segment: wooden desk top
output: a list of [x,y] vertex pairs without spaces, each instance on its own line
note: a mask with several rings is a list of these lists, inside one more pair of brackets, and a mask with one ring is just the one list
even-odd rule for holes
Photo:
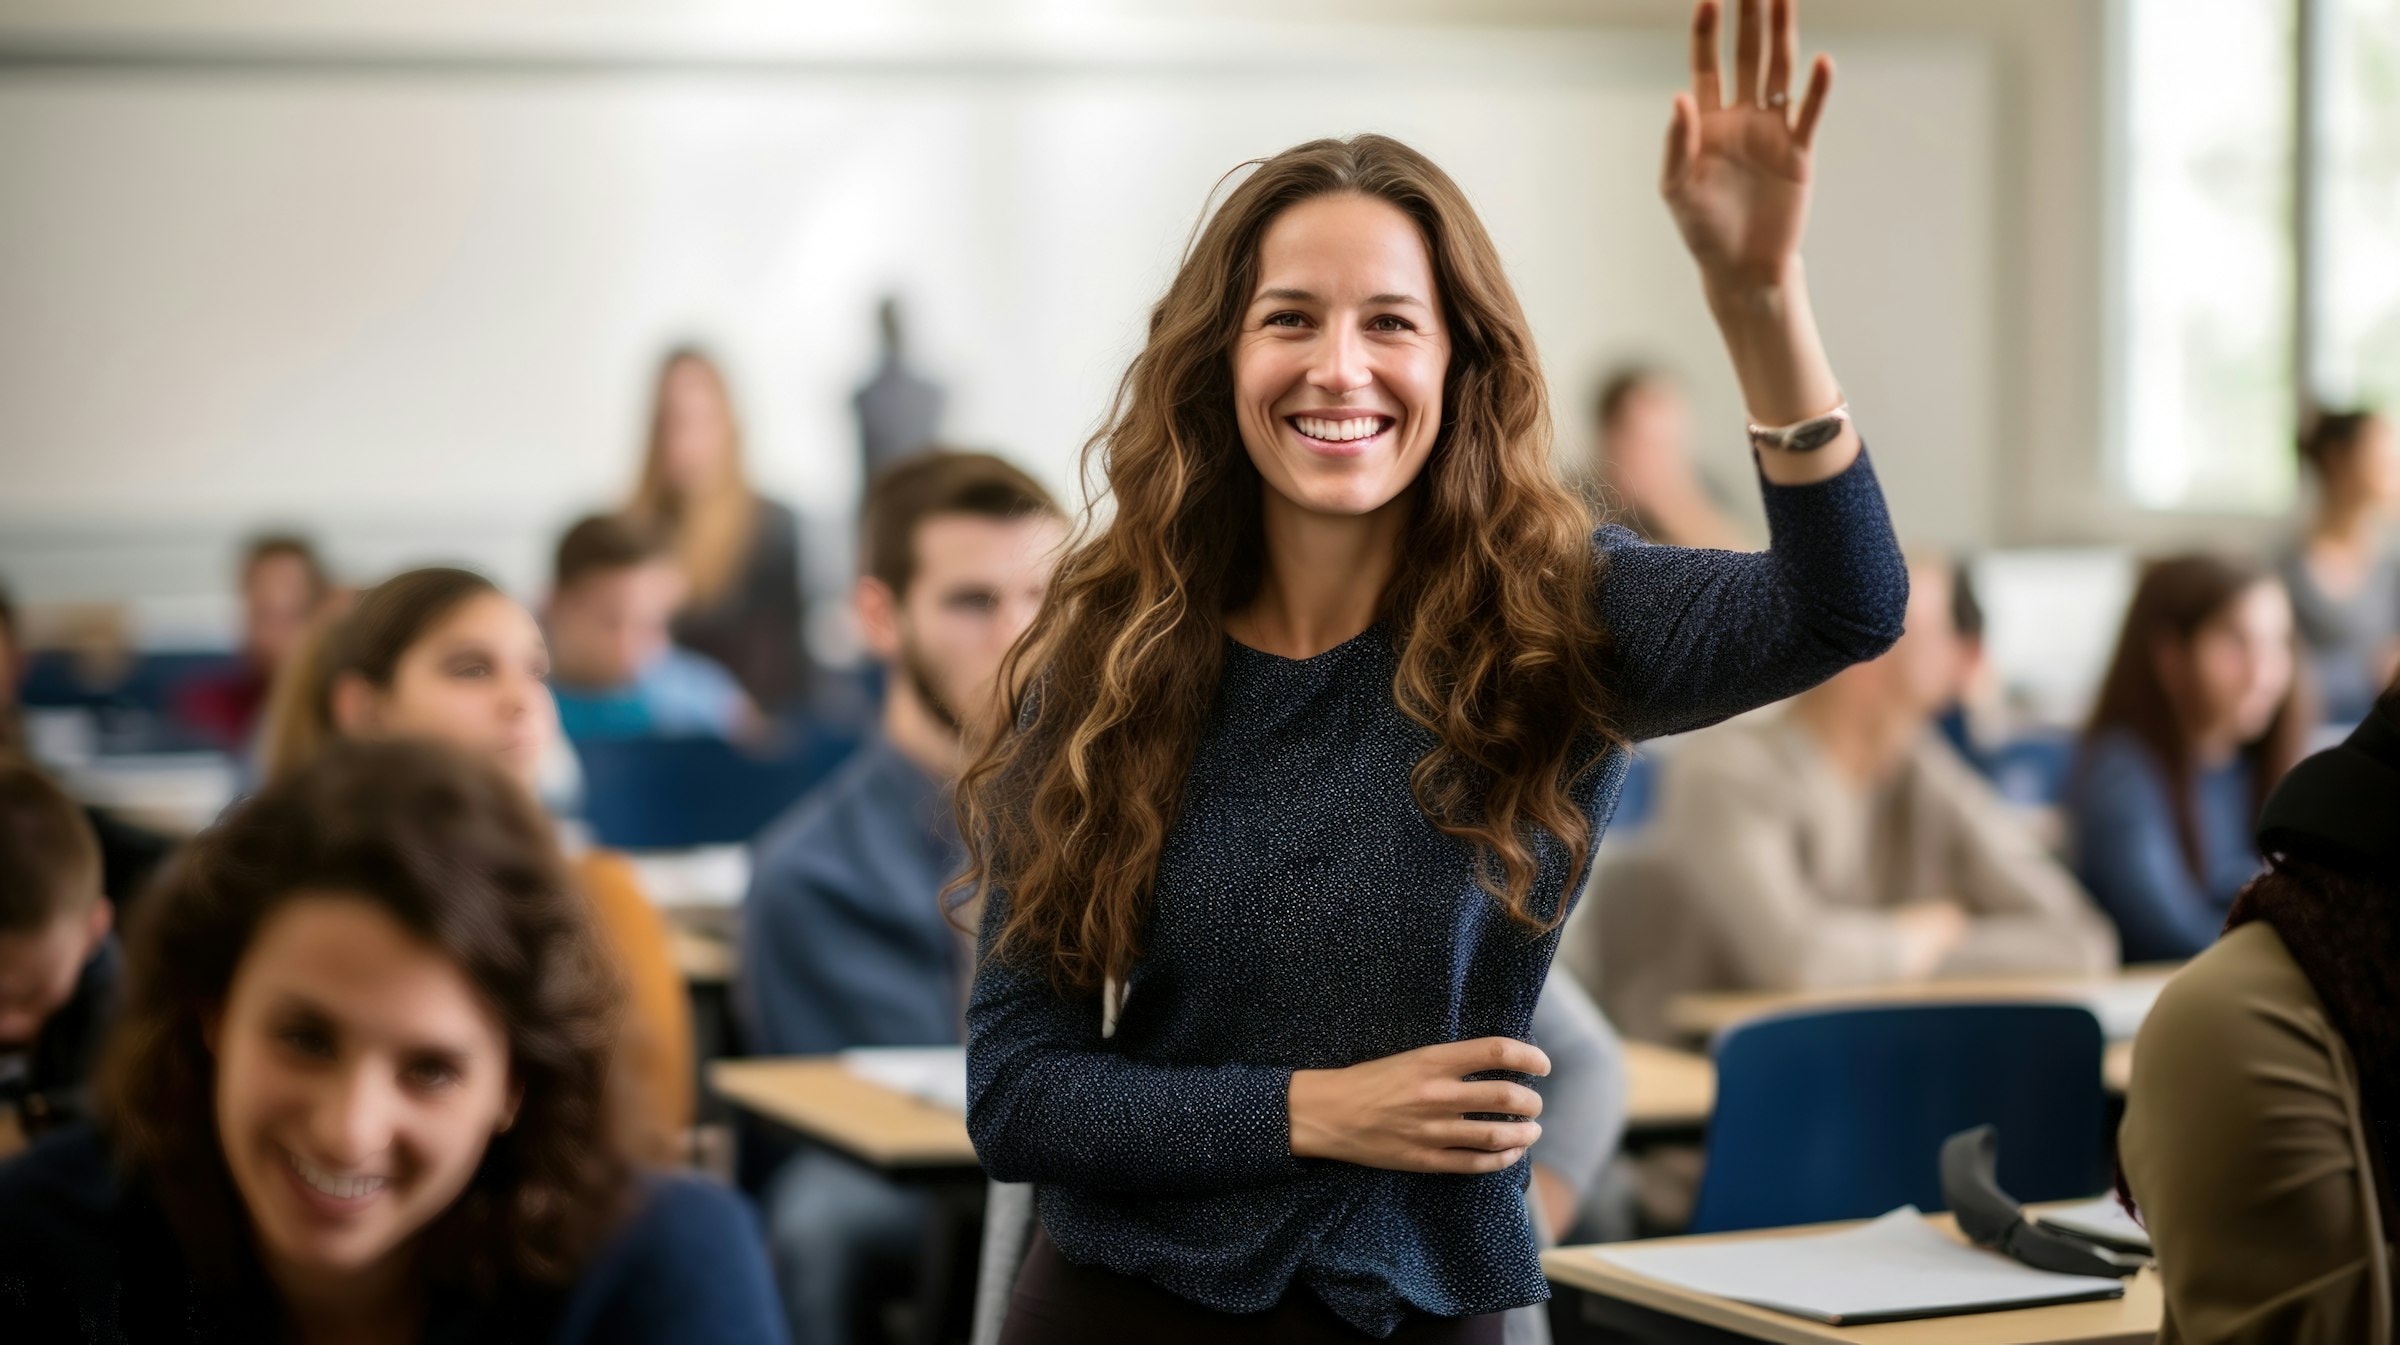
[[[1779,1345],[2134,1345],[2149,1345],[2156,1337],[2164,1309],[2156,1269],[2147,1269],[2128,1283],[2122,1299],[1839,1328],[1678,1288],[1625,1270],[1596,1256],[1597,1247],[1553,1249],[1542,1256],[1544,1268],[1552,1282]],[[1855,1225],[1824,1225],[1670,1240],[1679,1243],[1705,1243],[1791,1236]],[[1948,1216],[1933,1216],[1935,1226],[1955,1236],[1955,1225]]]
[[1707,1123],[1713,1111],[1716,1077],[1712,1061],[1696,1053],[1630,1040],[1624,1044],[1628,1079],[1627,1122],[1628,1130],[1699,1128]]
[[852,1074],[834,1057],[715,1061],[707,1067],[711,1089],[730,1102],[882,1169],[972,1168],[978,1164],[961,1112],[915,1098]]
[[[710,1088],[728,1101],[871,1164],[887,1168],[971,1166],[977,1162],[961,1115],[947,1107],[917,1099],[851,1073],[833,1056],[714,1061],[707,1066]],[[1693,1053],[1641,1043],[1627,1043],[1629,1128],[1672,1129],[1705,1126],[1714,1107],[1715,1073],[1710,1061]]]
[[734,969],[734,951],[728,940],[670,921],[669,926],[670,952],[676,967],[688,983],[703,985],[720,985],[730,982]]
[[2057,999],[2080,1001],[2127,987],[2161,985],[2178,968],[2171,966],[2131,966],[2115,977],[2098,979],[2025,977],[1961,979],[1790,992],[1717,993],[1677,996],[1669,1005],[1669,1018],[1676,1031],[1709,1038],[1747,1020],[1798,1009],[1990,1000]]

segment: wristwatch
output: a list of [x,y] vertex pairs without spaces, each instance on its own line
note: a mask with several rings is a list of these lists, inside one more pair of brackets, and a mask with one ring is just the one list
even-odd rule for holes
[[1787,425],[1772,427],[1751,423],[1747,425],[1748,437],[1754,449],[1804,453],[1816,450],[1834,441],[1852,418],[1845,399],[1828,413]]

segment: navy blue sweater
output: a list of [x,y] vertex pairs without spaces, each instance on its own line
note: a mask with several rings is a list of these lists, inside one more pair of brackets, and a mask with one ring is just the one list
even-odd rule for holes
[[[1154,914],[1113,1038],[1102,1039],[1099,998],[1060,998],[1037,969],[986,960],[969,999],[970,1129],[983,1164],[999,1180],[1038,1182],[1041,1222],[1067,1259],[1114,1268],[1224,1312],[1263,1310],[1298,1283],[1367,1333],[1387,1336],[1411,1312],[1464,1317],[1546,1297],[1518,1169],[1482,1176],[1406,1174],[1290,1154],[1288,1080],[1295,1069],[1340,1067],[1435,1043],[1486,1036],[1525,1038],[1558,936],[1533,937],[1475,884],[1471,849],[1433,829],[1412,798],[1408,773],[1435,740],[1399,712],[1391,693],[1397,655],[1381,626],[1309,660],[1287,660],[1234,644],[1156,875]],[[1765,487],[1773,550],[1753,555],[1649,546],[1613,526],[1595,536],[1606,566],[1598,605],[1611,637],[1619,730],[1634,740],[1691,729],[1793,694],[1889,646],[1900,630],[1907,580],[1876,480],[1864,457],[1840,477],[1807,487]],[[1628,759],[1616,749],[1574,789],[1597,834],[1610,817]],[[1573,893],[1580,884],[1556,839],[1539,837],[1540,891]],[[985,949],[1005,914],[1005,893],[992,894],[984,918]]]
[[[198,1279],[159,1208],[140,1185],[120,1177],[99,1134],[87,1124],[58,1132],[0,1168],[0,1340],[83,1345],[249,1345],[282,1337],[281,1315],[254,1266],[234,1285],[217,1286]],[[562,1293],[519,1294],[486,1305],[439,1298],[430,1301],[424,1339],[428,1345],[775,1345],[786,1339],[756,1222],[736,1197],[691,1178],[659,1175],[646,1181],[633,1214]],[[229,1227],[224,1236],[243,1240],[246,1230]]]

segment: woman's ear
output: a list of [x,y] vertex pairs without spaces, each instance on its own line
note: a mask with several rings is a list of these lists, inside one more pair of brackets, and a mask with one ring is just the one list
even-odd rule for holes
[[500,1118],[495,1127],[494,1134],[504,1134],[513,1128],[522,1104],[523,1094],[523,1087],[521,1083],[512,1079]]
[[377,710],[375,689],[362,677],[354,673],[341,673],[334,679],[329,698],[329,707],[334,728],[344,737],[362,736],[374,730]]
[[204,1047],[212,1057],[217,1056],[225,1005],[219,1002],[206,1006],[201,1015],[201,1029]]

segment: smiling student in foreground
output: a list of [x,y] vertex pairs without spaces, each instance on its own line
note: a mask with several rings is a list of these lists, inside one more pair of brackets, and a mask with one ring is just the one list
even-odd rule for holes
[[1719,78],[1717,5],[1695,11],[1693,92],[1676,98],[1661,186],[1702,277],[1747,402],[1773,546],[1759,555],[1653,547],[1592,523],[1553,465],[1549,411],[1528,327],[1488,235],[1454,181],[1416,151],[1380,135],[1306,143],[1259,164],[1207,222],[1159,305],[1094,451],[1114,499],[1113,517],[1061,560],[1044,611],[1010,658],[1015,715],[961,782],[962,832],[984,902],[982,964],[968,1006],[971,1135],[993,1177],[1037,1183],[1040,1221],[1003,1338],[1011,1341],[1291,1339],[1497,1340],[1502,1310],[1546,1297],[1524,1194],[1536,1120],[1539,1100],[1520,1080],[1548,1068],[1526,1036],[1563,919],[1620,787],[1630,741],[1696,727],[1792,694],[1889,646],[1899,630],[1907,582],[1883,503],[1815,329],[1798,254],[1830,64],[1821,58],[1795,101],[1793,6],[1744,3],[1731,89]]
[[491,764],[427,742],[344,744],[245,803],[183,852],[136,919],[126,977],[131,993],[103,1072],[101,1124],[59,1131],[0,1172],[0,1334],[11,1340],[491,1345],[507,1342],[768,1345],[784,1338],[755,1225],[735,1198],[689,1177],[638,1174],[607,1085],[622,993],[536,802]]

